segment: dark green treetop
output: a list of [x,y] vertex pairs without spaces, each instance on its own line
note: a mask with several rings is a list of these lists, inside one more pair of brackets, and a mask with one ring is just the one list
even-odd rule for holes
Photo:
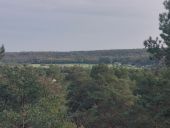
[[160,35],[163,40],[164,41],[162,41],[157,38],[155,39],[157,40],[154,40],[150,37],[149,39],[144,41],[144,45],[148,52],[152,54],[152,59],[158,59],[159,61],[161,60],[165,62],[166,66],[170,67],[170,0],[165,0],[164,2],[164,6],[166,10],[165,12],[159,15],[159,22],[160,20],[159,27],[160,31],[161,29],[161,33]]
[[5,53],[5,48],[3,44],[0,48],[0,59],[2,59],[2,57],[3,57]]

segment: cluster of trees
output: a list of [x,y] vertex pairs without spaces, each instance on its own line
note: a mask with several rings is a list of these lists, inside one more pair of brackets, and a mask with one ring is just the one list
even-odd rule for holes
[[59,72],[58,68],[51,67],[48,69],[36,69],[31,67],[25,66],[2,66],[0,69],[0,128],[75,128],[75,125],[67,117],[67,108],[65,105],[65,88],[62,84],[62,76]]
[[118,62],[122,64],[128,64],[140,66],[150,65],[154,63],[153,62],[149,60],[149,55],[146,51],[145,49],[134,49],[128,50],[106,50],[96,51],[92,51],[68,52],[30,52],[10,53],[6,53],[6,54],[2,61],[6,63],[11,63],[30,64],[63,64],[67,63],[85,64],[99,64],[97,63],[106,64],[112,64],[116,62]]
[[71,68],[66,78],[66,79],[70,81],[70,84],[68,88],[67,104],[68,106],[68,113],[74,122],[78,127],[91,128],[169,128],[170,124],[170,81],[168,76],[170,75],[170,71],[163,70],[159,73],[155,71],[143,69],[130,69],[123,67],[109,67],[106,65],[96,65],[90,70],[79,67],[75,67]]
[[71,67],[63,67],[51,66],[48,68],[34,68],[27,66],[0,66],[0,128],[169,128],[170,124],[170,78],[169,80],[170,71],[168,68],[157,71],[149,69],[118,67],[117,66],[109,67],[103,64],[101,65],[96,65],[91,68],[84,68],[79,66]]
[[159,40],[158,36],[155,41],[152,37],[149,37],[149,39],[145,41],[144,40],[144,45],[148,52],[152,54],[151,59],[154,59],[160,61],[160,64],[163,64],[167,66],[170,66],[170,0],[165,0],[164,2],[164,6],[166,10],[166,12],[165,12],[161,14],[160,13],[159,19],[160,23],[159,24],[159,28],[161,32],[160,36],[162,39],[163,40]]

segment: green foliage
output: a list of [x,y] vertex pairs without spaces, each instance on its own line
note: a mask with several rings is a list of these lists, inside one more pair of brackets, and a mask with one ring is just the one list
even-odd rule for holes
[[36,128],[40,127],[41,128],[73,128],[75,127],[74,124],[69,121],[66,116],[66,108],[63,103],[63,99],[60,98],[62,97],[49,97],[47,98],[41,99],[39,103],[35,107],[31,109],[29,115],[28,115],[30,119],[31,125],[35,127]]
[[[66,111],[67,109],[65,105],[65,91],[63,86],[62,88],[60,82],[63,79],[57,79],[57,76],[61,76],[56,72],[51,72],[51,69],[46,69],[49,70],[44,72],[41,70],[25,66],[2,66],[0,69],[0,127],[7,128],[36,128],[75,128],[74,124],[67,118]],[[55,75],[57,81],[53,81]]]
[[5,49],[3,44],[0,49],[0,59],[2,59],[5,53]]
[[69,73],[72,79],[67,79],[71,82],[68,88],[68,102],[67,104],[69,108],[68,111],[69,114],[78,127],[82,126],[86,128],[95,128],[93,127],[102,128],[114,127],[125,128],[168,128],[170,120],[169,111],[170,107],[169,106],[170,92],[169,94],[170,87],[169,76],[170,70],[168,69],[160,71],[154,71],[147,69],[130,69],[123,67],[108,67],[105,65],[97,65],[92,68],[90,73],[85,70],[81,69],[72,69]]
[[147,47],[148,52],[152,54],[152,58],[157,59],[163,61],[169,68],[170,64],[170,0],[165,0],[164,3],[164,7],[165,5],[166,12],[165,12],[161,14],[160,14],[159,18],[160,24],[159,29],[160,29],[162,33],[160,35],[163,40],[163,42],[158,39],[154,40],[150,37],[148,40],[144,41],[144,45],[146,49]]
[[[78,126],[84,125],[82,126],[90,128],[98,127],[96,128],[111,127],[120,127],[124,128],[126,126],[126,122],[127,114],[129,109],[134,103],[136,99],[136,98],[133,94],[134,84],[136,84],[128,79],[120,79],[116,77],[113,73],[113,70],[105,65],[97,65],[99,66],[94,66],[91,71],[90,76],[86,77],[87,78],[82,81],[77,83],[74,79],[72,80],[70,85],[68,89],[69,93],[68,94],[68,101],[69,111],[73,119]],[[80,75],[77,79],[82,79]]]
[[168,128],[170,124],[170,114],[169,112],[170,108],[169,104],[170,106],[169,98],[170,100],[170,82],[168,77],[166,76],[169,76],[169,70],[168,68],[168,72],[163,70],[158,73],[145,71],[141,77],[137,80],[137,84],[136,95],[138,95],[139,98],[136,104],[135,108],[132,109],[131,117],[135,116],[133,120],[135,120],[132,124],[132,128],[140,127],[143,128],[143,127],[150,128],[156,128],[154,127],[161,128]]
[[90,76],[93,78],[98,81],[104,81],[102,82],[106,81],[106,82],[110,80],[108,79],[112,79],[113,73],[112,69],[111,71],[110,69],[107,65],[101,64],[99,65],[93,66],[91,72]]
[[[0,107],[0,108],[11,109],[11,107],[14,109],[19,111],[20,109],[26,105],[31,105],[29,104],[35,103],[39,100],[41,91],[41,87],[40,87],[35,75],[34,76],[34,71],[30,68],[24,67],[26,68],[12,67],[3,67],[3,68],[0,75],[1,79],[0,88],[2,93],[1,94],[2,99],[1,102],[2,103]],[[8,107],[10,108],[5,108]]]
[[170,69],[166,68],[167,69],[158,70],[131,68],[120,66],[113,66],[113,67],[101,64],[102,65],[95,65],[91,68],[84,68],[79,66],[60,68],[55,66],[51,66],[48,68],[35,68],[27,66],[0,66],[0,128],[74,128],[78,127],[85,128],[164,128],[169,128],[170,116],[170,82],[169,78],[170,74]]

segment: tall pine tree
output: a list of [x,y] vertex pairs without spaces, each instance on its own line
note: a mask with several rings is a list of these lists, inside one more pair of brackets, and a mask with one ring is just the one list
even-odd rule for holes
[[0,49],[0,58],[1,60],[4,55],[5,53],[5,49],[3,44]]
[[161,34],[160,35],[163,40],[164,41],[161,41],[157,38],[158,39],[154,40],[150,37],[148,40],[144,41],[144,45],[148,52],[152,54],[152,58],[157,59],[160,61],[161,60],[163,60],[168,67],[170,67],[170,0],[165,0],[164,2],[164,6],[166,10],[164,13],[160,14],[159,19],[160,23],[159,24],[159,28],[161,32]]

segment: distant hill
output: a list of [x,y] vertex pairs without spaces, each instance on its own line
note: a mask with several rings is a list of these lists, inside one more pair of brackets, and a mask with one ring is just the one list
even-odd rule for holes
[[149,55],[146,51],[145,49],[125,49],[123,50],[105,50],[87,51],[83,51],[63,52],[10,52],[6,53],[5,57],[3,58],[3,62],[6,63],[10,63],[29,64],[61,64],[80,63],[93,64],[104,63],[108,64],[115,63],[127,64],[140,66],[149,65],[153,63],[149,60]]

